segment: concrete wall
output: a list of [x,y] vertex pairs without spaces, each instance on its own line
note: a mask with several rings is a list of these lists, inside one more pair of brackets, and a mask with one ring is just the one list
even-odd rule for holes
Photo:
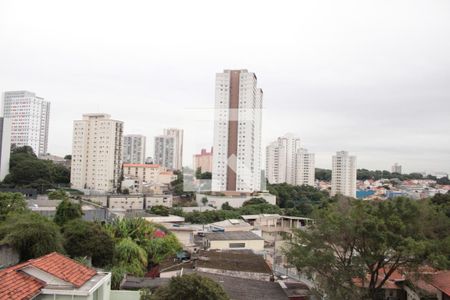
[[[228,202],[231,207],[238,208],[242,207],[243,203],[253,198],[263,198],[269,203],[275,205],[276,203],[276,196],[272,195],[268,193],[262,193],[257,195],[239,196],[223,196],[209,195],[197,193],[196,196],[196,201],[199,207],[202,207],[211,205],[220,210],[224,203]],[[209,200],[208,201],[205,206],[201,201],[205,197]]]
[[19,253],[16,251],[11,247],[7,245],[0,245],[0,268],[14,265],[18,264],[20,260]]
[[[221,240],[219,241],[208,241],[209,243],[209,248],[212,249],[218,249],[222,250],[229,249],[237,250],[242,249],[247,249],[255,251],[263,251],[264,249],[264,240],[227,240],[223,241]],[[242,248],[230,248],[230,243],[242,243],[246,245]]]
[[140,298],[140,292],[138,291],[134,291],[116,290],[112,290],[110,296],[110,300],[139,300]]

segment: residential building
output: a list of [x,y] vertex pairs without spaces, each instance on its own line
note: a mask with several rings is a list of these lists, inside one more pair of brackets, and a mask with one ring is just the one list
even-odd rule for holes
[[301,148],[297,150],[296,156],[295,167],[296,165],[295,172],[295,185],[305,185],[314,186],[315,180],[315,156],[313,153],[309,153],[307,149]]
[[123,163],[142,164],[145,162],[146,148],[146,137],[142,135],[130,134],[128,135],[124,135],[123,150]]
[[183,140],[183,130],[181,129],[169,128],[171,129],[164,129],[164,134],[159,136],[155,137],[154,159],[154,163],[161,165],[166,168],[172,170],[182,170]]
[[266,169],[267,179],[271,184],[286,183],[293,185],[314,185],[315,177],[315,159],[314,154],[308,153],[307,149],[301,148],[300,139],[291,134],[286,134],[270,144],[266,148]]
[[255,252],[259,252],[264,250],[264,239],[252,232],[248,231],[228,231],[226,232],[218,232],[206,233],[205,237],[206,243],[206,247],[210,249],[223,250],[237,250],[242,249],[251,250]]
[[402,166],[397,163],[395,163],[391,168],[391,172],[394,173],[396,173],[401,174],[402,172]]
[[212,147],[210,153],[209,151],[208,153],[206,149],[201,149],[201,150],[200,154],[194,154],[193,159],[193,167],[195,172],[199,167],[201,170],[201,172],[212,172],[213,149]]
[[143,185],[147,184],[151,185],[168,184],[177,178],[173,171],[169,171],[164,167],[158,164],[123,164],[123,176],[129,178],[135,178],[139,180]]
[[356,185],[357,177],[356,156],[350,156],[347,151],[339,151],[332,158],[332,166],[331,195],[333,196],[339,194],[350,197],[356,197]]
[[11,123],[9,118],[0,117],[0,181],[3,181],[5,177],[9,174],[9,164],[11,148]]
[[62,300],[66,299],[89,300],[93,299],[102,300],[109,300],[111,295],[111,273],[101,272],[70,259],[63,255],[54,252],[39,258],[32,259],[20,264],[1,270],[0,271],[0,299],[18,300],[27,299],[48,300],[46,299]]
[[47,153],[50,107],[50,102],[46,101],[32,92],[26,91],[8,91],[3,94],[3,101],[2,105],[3,111],[3,117],[11,119],[11,144],[18,147],[25,146],[30,146],[37,155]]
[[78,120],[74,121],[73,141],[72,149],[71,184],[73,188],[77,189],[103,193],[106,192],[114,192],[118,189],[122,168],[122,152],[123,130],[123,122],[111,119],[111,116],[107,114],[84,114],[82,120]]
[[213,156],[212,191],[218,192],[235,191],[243,193],[249,193],[261,190],[261,136],[262,106],[263,90],[257,87],[257,78],[255,74],[244,70],[224,70],[224,72],[216,74],[215,93],[214,151]]
[[69,169],[71,168],[71,158],[66,158],[54,155],[49,154],[45,154],[43,155],[39,155],[38,158],[44,160],[49,160],[56,164],[62,165]]

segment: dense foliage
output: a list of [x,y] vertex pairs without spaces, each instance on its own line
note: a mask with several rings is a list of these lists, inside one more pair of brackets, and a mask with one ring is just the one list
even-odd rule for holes
[[59,228],[55,223],[39,214],[28,212],[29,213],[15,214],[11,214],[7,216],[5,221],[0,224],[0,243],[10,245],[19,253],[21,261],[39,257],[55,251],[60,252],[64,252],[63,245],[63,240]]
[[186,275],[174,277],[170,280],[168,285],[158,288],[154,294],[149,298],[155,300],[177,300],[181,299],[186,300],[228,300],[229,298],[221,286],[211,279],[194,274]]
[[84,221],[80,219],[76,219],[66,223],[62,229],[64,240],[64,248],[71,257],[91,257],[93,266],[98,267],[104,267],[112,263],[114,246],[114,242],[112,238],[104,228],[98,223]]
[[269,192],[277,197],[277,204],[282,208],[291,208],[291,215],[307,216],[306,212],[310,212],[313,206],[321,204],[328,201],[329,197],[327,191],[320,191],[313,187],[305,185],[299,186],[291,185],[285,183],[281,184],[269,184],[268,187]]
[[[386,280],[399,268],[408,269],[413,269],[424,263],[443,268],[449,267],[450,259],[449,251],[450,219],[437,207],[429,201],[416,201],[402,197],[391,201],[376,202],[368,201],[359,201],[347,198],[341,198],[336,203],[332,203],[321,209],[315,209],[313,216],[316,221],[315,225],[309,231],[296,231],[286,251],[290,263],[304,272],[316,275],[317,282],[331,299],[374,299]],[[360,290],[357,286],[358,282],[369,288]]]
[[31,147],[27,146],[15,148],[11,151],[10,163],[10,173],[5,178],[2,183],[3,186],[13,188],[36,188],[41,192],[45,192],[45,190],[56,187],[62,184],[67,186],[70,182],[70,170],[64,166],[56,164],[49,160],[42,160],[37,158]]
[[18,213],[25,212],[27,209],[27,204],[23,195],[19,193],[0,193],[0,221],[4,220],[9,213]]
[[62,226],[68,221],[81,218],[83,214],[82,212],[81,205],[77,203],[74,203],[69,200],[63,200],[57,207],[55,216],[54,218],[54,222],[59,225]]

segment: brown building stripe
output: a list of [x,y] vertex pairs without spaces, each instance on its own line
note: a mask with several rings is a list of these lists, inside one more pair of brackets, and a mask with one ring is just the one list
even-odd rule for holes
[[[238,135],[238,111],[239,105],[240,73],[239,69],[235,71],[231,71],[230,78],[230,90],[229,109],[228,136],[228,153],[227,174],[227,178],[226,191],[236,191],[237,182],[237,177],[236,173],[237,167],[237,157]],[[234,159],[230,159],[233,155]]]

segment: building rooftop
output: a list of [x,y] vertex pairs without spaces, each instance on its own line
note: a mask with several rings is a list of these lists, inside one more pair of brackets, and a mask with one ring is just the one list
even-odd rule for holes
[[[85,266],[59,253],[54,252],[36,259],[33,259],[18,265],[10,267],[0,271],[0,299],[32,299],[49,285],[56,285],[59,287],[64,286],[64,288],[80,288],[91,281],[95,276],[99,277],[97,281],[104,277],[104,275],[98,274],[96,270]],[[57,280],[51,280],[52,276]],[[46,283],[46,279],[52,283]]]
[[263,240],[263,238],[259,236],[252,232],[246,231],[234,231],[230,232],[218,232],[208,233],[205,235],[208,240],[212,241],[233,240]]
[[230,250],[224,251],[212,250],[206,251],[201,249],[198,253],[192,256],[190,261],[183,263],[174,262],[172,258],[168,259],[160,264],[160,272],[166,272],[184,269],[193,269],[195,264],[197,268],[212,269],[246,272],[272,274],[271,270],[262,256],[254,253],[250,250]]

